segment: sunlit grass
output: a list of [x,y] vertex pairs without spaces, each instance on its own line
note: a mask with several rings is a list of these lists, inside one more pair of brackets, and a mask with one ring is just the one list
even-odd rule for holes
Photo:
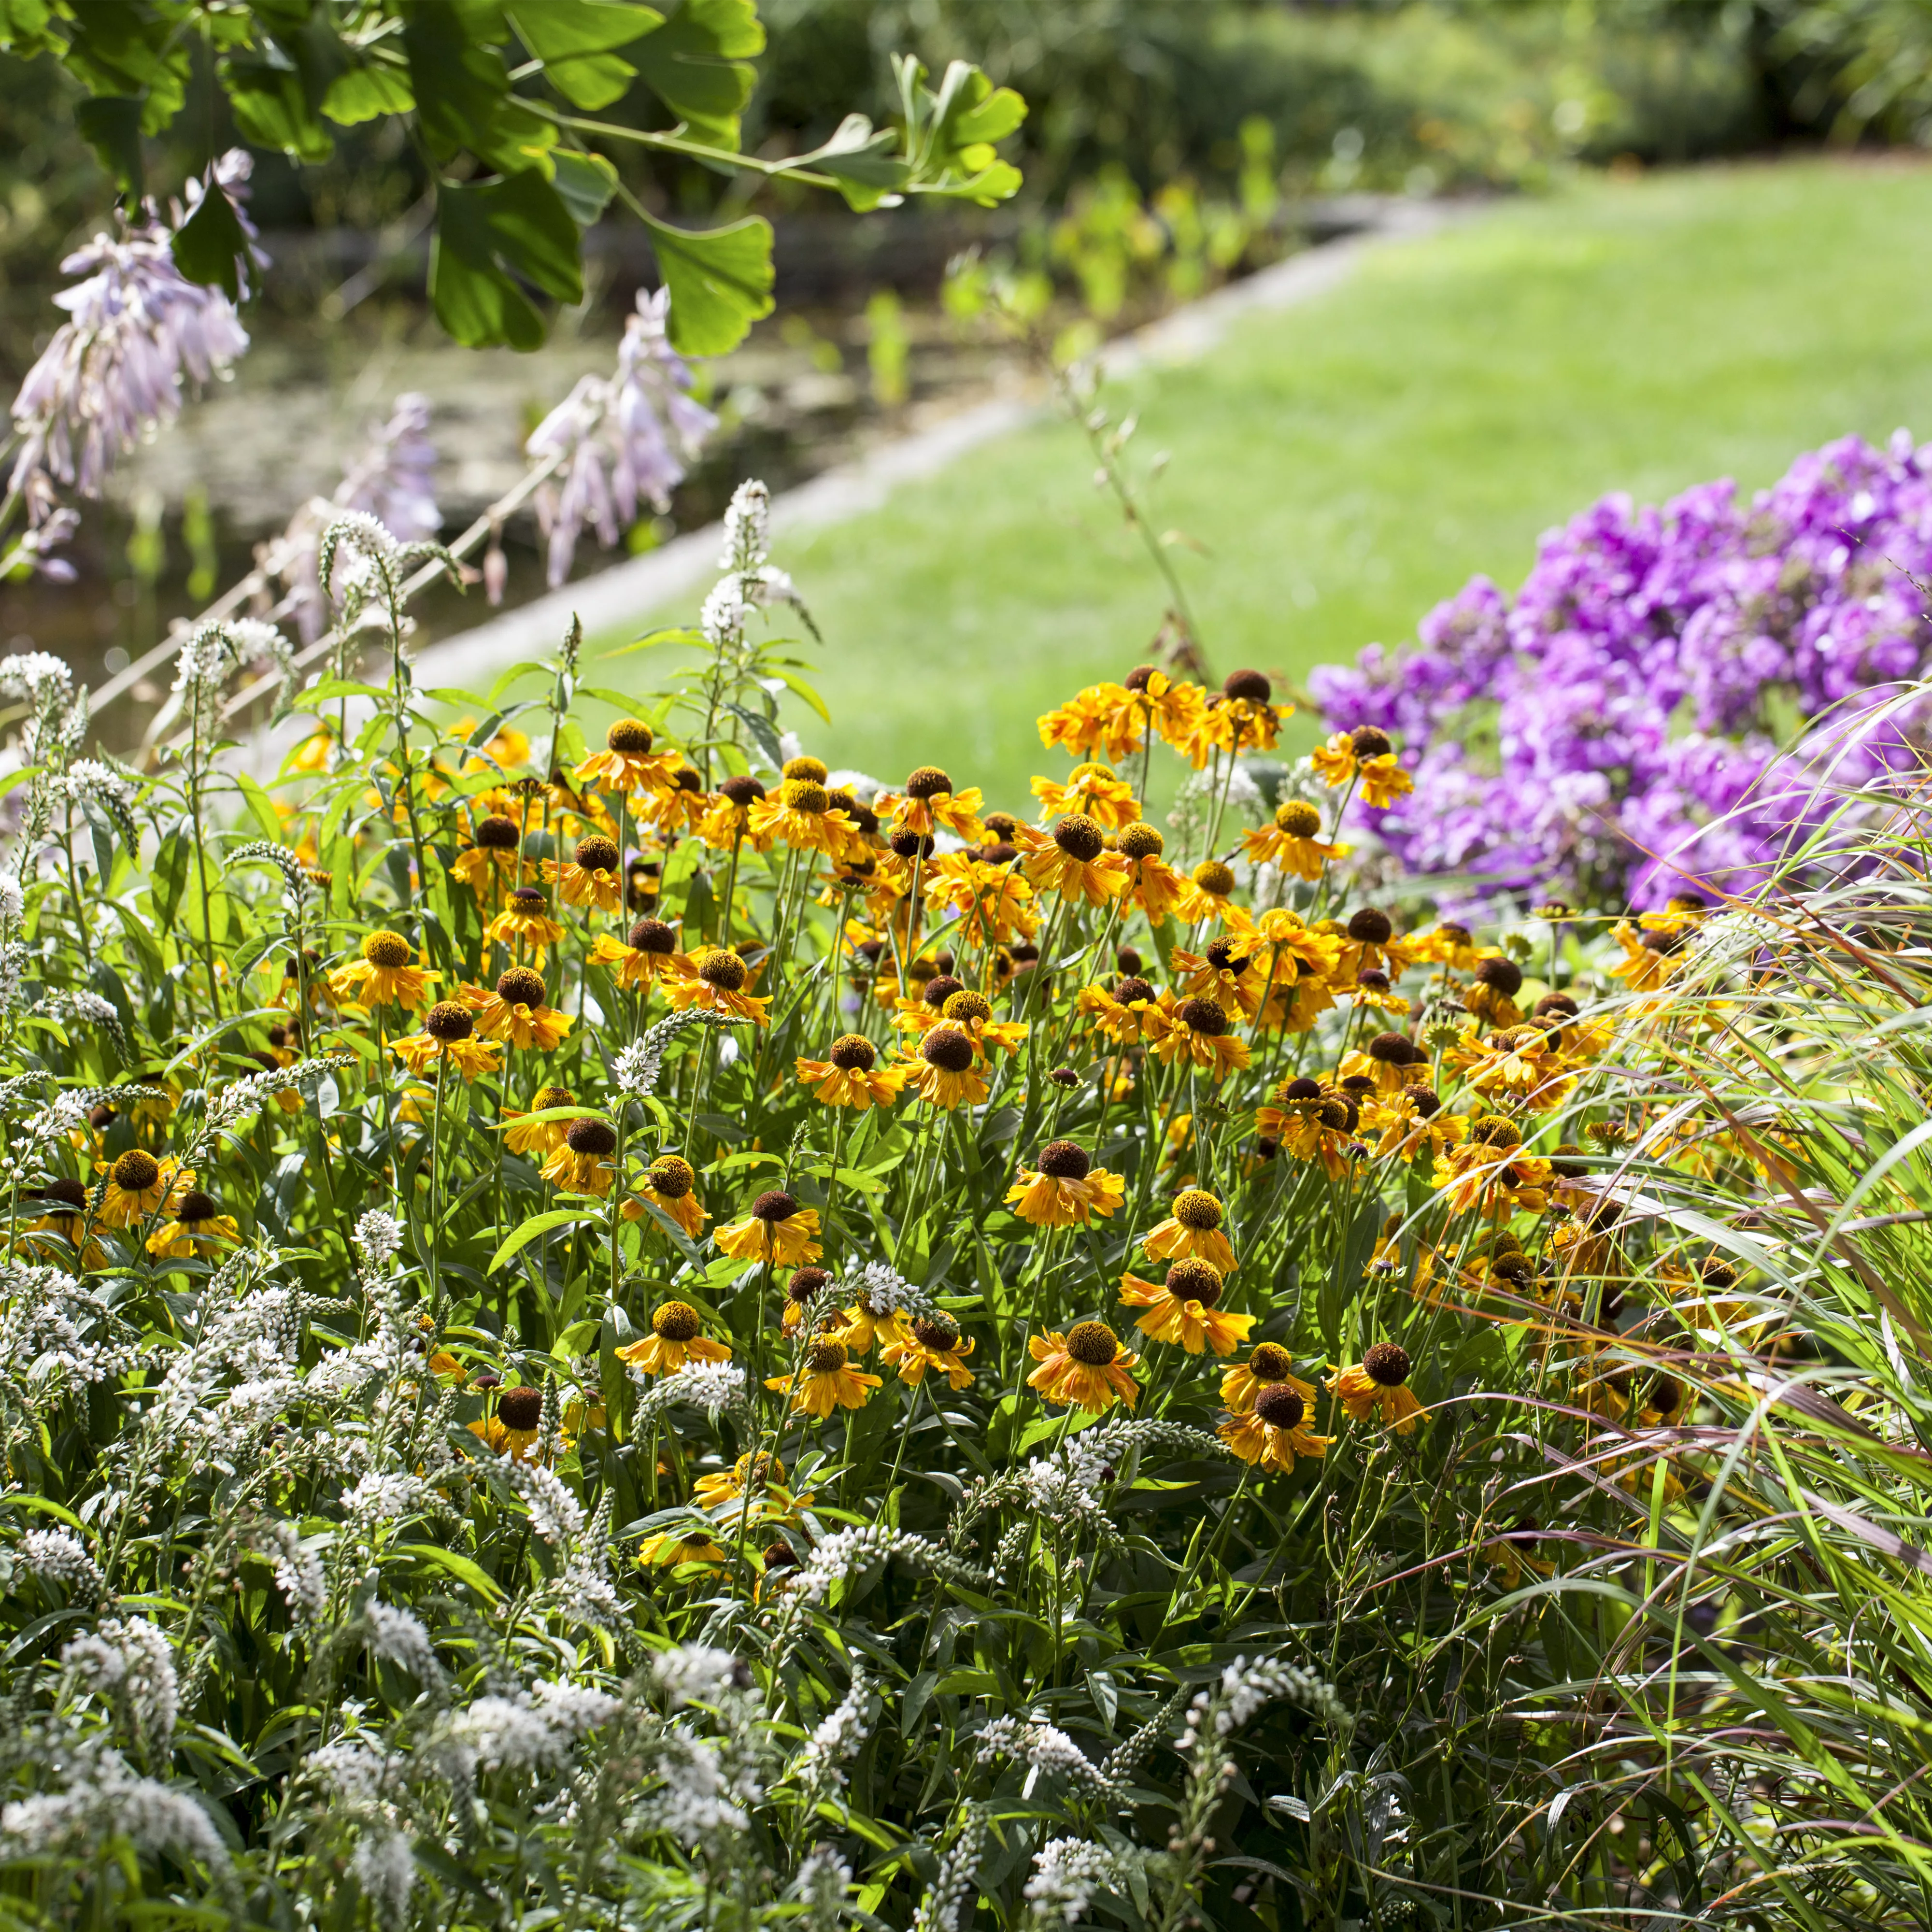
[[[1247,320],[1210,362],[1142,378],[1114,403],[1142,412],[1137,448],[1172,454],[1156,500],[1160,525],[1184,533],[1183,566],[1216,670],[1252,663],[1290,674],[1412,634],[1418,616],[1479,571],[1510,583],[1528,568],[1539,532],[1611,489],[1652,500],[1718,475],[1754,488],[1774,480],[1798,451],[1838,434],[1932,424],[1932,270],[1917,242],[1932,211],[1932,173],[1913,165],[1810,161],[1581,184],[1548,200],[1489,209],[1452,232],[1378,254],[1343,288],[1300,309]],[[959,772],[1000,803],[1024,798],[1030,761],[1021,722],[1094,678],[1118,674],[1142,656],[1162,610],[1155,576],[1092,482],[1084,440],[1057,422],[985,448],[873,514],[780,548],[826,635],[815,657],[832,716],[832,754],[894,781],[943,734]]]

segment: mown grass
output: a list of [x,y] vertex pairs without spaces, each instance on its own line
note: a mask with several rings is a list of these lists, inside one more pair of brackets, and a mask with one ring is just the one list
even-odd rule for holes
[[[1840,434],[1932,426],[1932,267],[1916,243],[1932,212],[1932,172],[1911,164],[1808,160],[1578,184],[1546,200],[1491,208],[1452,232],[1377,254],[1341,290],[1296,310],[1250,319],[1208,362],[1142,376],[1111,400],[1141,413],[1141,455],[1172,452],[1156,498],[1159,524],[1185,533],[1182,566],[1214,666],[1255,663],[1300,679],[1312,664],[1411,635],[1418,616],[1475,572],[1511,582],[1528,567],[1539,533],[1610,489],[1652,500],[1714,475],[1756,488],[1774,479],[1796,452]],[[1157,580],[1093,482],[1084,440],[1056,421],[986,448],[869,516],[782,548],[826,637],[814,656],[834,725],[807,734],[833,758],[894,781],[944,733],[958,772],[1002,803],[1022,798],[1038,755],[1016,722],[1142,657],[1162,611]]]

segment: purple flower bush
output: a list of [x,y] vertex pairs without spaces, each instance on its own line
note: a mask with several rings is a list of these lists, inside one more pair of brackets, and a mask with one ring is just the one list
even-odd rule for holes
[[1333,729],[1378,726],[1400,744],[1415,790],[1388,810],[1357,812],[1413,874],[1455,876],[1466,903],[1527,896],[1598,905],[1659,905],[1673,892],[1746,890],[1792,842],[1843,818],[1846,795],[1880,770],[1918,761],[1932,713],[1900,687],[1924,673],[1932,633],[1923,585],[1932,577],[1932,452],[1900,430],[1883,451],[1850,437],[1801,457],[1776,486],[1745,502],[1728,480],[1695,487],[1658,510],[1610,496],[1543,540],[1537,562],[1514,602],[1480,577],[1428,614],[1412,648],[1365,650],[1355,667],[1318,670],[1310,686]]

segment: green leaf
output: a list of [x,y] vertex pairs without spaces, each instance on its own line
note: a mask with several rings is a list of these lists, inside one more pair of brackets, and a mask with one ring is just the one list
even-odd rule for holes
[[434,1567],[440,1568],[468,1586],[489,1603],[501,1601],[503,1590],[472,1559],[454,1550],[434,1544],[410,1543],[395,1545],[397,1553],[411,1556]]
[[500,110],[510,95],[508,76],[500,52],[476,37],[476,22],[448,0],[417,0],[406,15],[403,37],[420,124],[436,158],[446,161],[466,148],[478,152],[489,142]]
[[626,0],[524,0],[507,9],[511,22],[532,55],[544,62],[546,76],[574,105],[586,110],[598,110],[619,99],[627,90],[638,70],[616,53],[664,24],[664,16],[656,8]]
[[550,155],[554,186],[574,220],[581,227],[586,227],[599,218],[616,190],[618,177],[614,165],[602,155],[559,149]]
[[504,1242],[490,1261],[488,1271],[493,1273],[531,1241],[556,1228],[572,1222],[603,1218],[603,1209],[578,1208],[550,1210],[524,1221]]
[[351,64],[350,52],[325,23],[307,22],[305,6],[297,8],[275,38],[255,50],[231,55],[221,64],[220,75],[241,131],[253,142],[277,148],[302,161],[320,163],[333,154],[334,141],[317,115],[333,84]]
[[772,674],[782,680],[785,686],[802,699],[830,725],[832,721],[830,712],[815,688],[805,680],[782,669],[775,669]]
[[782,767],[784,759],[776,728],[770,720],[746,707],[728,702],[726,707],[746,726],[767,764],[775,770]]
[[50,16],[46,0],[0,0],[0,49],[6,49],[25,60],[55,44],[46,32]]
[[351,127],[391,114],[406,113],[413,109],[416,101],[406,71],[400,67],[386,62],[373,60],[342,73],[330,83],[322,103],[322,112],[340,124]]
[[736,150],[740,142],[739,117],[755,85],[756,73],[744,61],[764,51],[765,36],[753,0],[686,0],[665,23],[634,50],[631,56],[644,80],[694,135],[713,144]]
[[772,313],[774,278],[770,224],[761,217],[747,217],[724,228],[706,231],[681,230],[646,215],[657,258],[670,294],[668,333],[672,346],[684,355],[708,357],[726,353],[742,340],[752,322]]
[[242,792],[250,812],[265,838],[279,844],[284,839],[282,821],[267,793],[257,782],[244,773],[236,773],[237,787]]
[[581,299],[578,227],[557,190],[534,167],[479,188],[446,182],[439,184],[436,232],[430,267],[430,292],[440,321],[455,339],[472,347],[503,344],[524,351],[539,346],[545,332],[542,316],[512,277],[518,274],[562,301]]
[[131,196],[140,194],[145,172],[140,140],[143,102],[140,97],[104,96],[81,101],[74,108],[75,121],[79,130],[120,188]]
[[185,278],[192,281],[221,286],[232,302],[240,299],[241,273],[238,262],[247,256],[249,241],[232,203],[218,186],[207,184],[200,202],[186,223],[173,233],[172,250],[175,262]]

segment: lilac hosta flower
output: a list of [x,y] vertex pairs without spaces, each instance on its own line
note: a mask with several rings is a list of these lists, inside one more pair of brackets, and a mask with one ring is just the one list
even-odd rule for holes
[[[1932,628],[1916,584],[1932,572],[1932,454],[1900,431],[1882,452],[1850,437],[1799,458],[1779,484],[1747,501],[1726,482],[1699,486],[1658,510],[1609,497],[1544,540],[1536,565],[1514,601],[1480,578],[1423,620],[1415,645],[1395,654],[1372,647],[1352,668],[1318,670],[1311,683],[1333,726],[1377,726],[1403,745],[1416,789],[1387,812],[1360,812],[1411,872],[1486,877],[1496,893],[1652,905],[1687,887],[1740,891],[1760,878],[1792,840],[1824,824],[1846,790],[1913,762],[1929,721],[1895,699],[1932,658]],[[1780,714],[1828,721],[1790,756],[1780,754]]]
[[643,500],[661,513],[718,418],[689,395],[694,381],[688,365],[670,348],[666,333],[668,290],[640,294],[619,351],[617,368],[613,377],[584,376],[528,438],[525,452],[534,461],[562,458],[561,472],[541,488],[536,499],[539,523],[548,541],[548,580],[554,588],[567,579],[579,538],[587,525],[605,547],[614,546]]
[[[22,443],[8,486],[22,493],[32,523],[38,527],[57,514],[56,483],[97,499],[116,460],[180,411],[184,380],[201,386],[226,374],[250,340],[225,294],[184,279],[173,261],[170,232],[150,207],[146,220],[116,239],[103,233],[62,262],[62,273],[82,278],[53,299],[69,315],[24,379],[11,412]],[[218,182],[235,200],[247,173],[230,156],[217,167]]]

